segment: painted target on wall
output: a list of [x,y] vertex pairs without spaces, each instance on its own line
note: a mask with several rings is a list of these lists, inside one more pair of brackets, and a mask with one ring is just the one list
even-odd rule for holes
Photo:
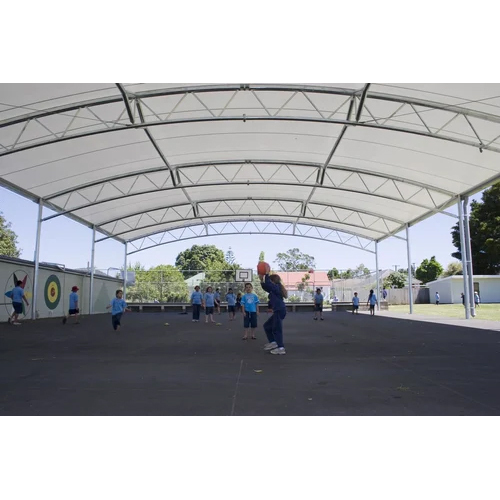
[[13,310],[11,299],[12,297],[12,290],[16,285],[18,281],[21,281],[21,288],[23,288],[25,292],[25,296],[30,305],[26,307],[26,304],[23,300],[23,312],[21,317],[28,317],[31,310],[32,292],[33,288],[31,278],[22,270],[15,270],[9,277],[5,285],[4,298],[4,302],[8,315],[12,314]]
[[61,285],[59,280],[56,275],[50,275],[47,279],[45,284],[44,291],[44,298],[46,306],[51,310],[56,309],[60,301],[61,295]]

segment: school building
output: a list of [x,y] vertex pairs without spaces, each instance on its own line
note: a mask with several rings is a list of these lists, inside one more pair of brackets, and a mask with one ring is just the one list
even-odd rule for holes
[[[435,293],[439,291],[440,299],[440,303],[462,303],[461,293],[464,293],[464,281],[462,275],[456,275],[427,283],[430,293],[430,302],[434,304],[435,298]],[[477,291],[480,297],[481,303],[500,303],[500,275],[478,275],[474,277],[474,290]]]

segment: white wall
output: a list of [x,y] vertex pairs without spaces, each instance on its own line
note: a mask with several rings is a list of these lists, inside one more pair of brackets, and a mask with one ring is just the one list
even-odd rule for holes
[[[69,295],[73,286],[79,286],[80,311],[84,314],[89,314],[90,286],[90,277],[78,272],[70,271],[64,272],[59,268],[51,266],[40,266],[39,273],[39,282],[37,296],[37,305],[38,317],[42,318],[51,317],[62,317],[68,310]],[[11,300],[3,294],[13,289],[14,285],[13,273],[18,279],[23,280],[27,276],[25,291],[30,305],[25,311],[24,319],[31,319],[31,311],[33,288],[34,266],[32,262],[0,257],[0,321],[6,321],[12,310]],[[122,281],[114,279],[108,279],[95,276],[94,281],[94,310],[97,314],[106,312],[106,307],[115,295],[116,290],[122,288]],[[45,288],[50,276],[57,276],[61,287],[61,295],[56,307],[52,310],[47,306],[45,298]]]
[[435,296],[436,292],[439,292],[440,298],[440,303],[446,304],[447,303],[453,303],[452,287],[451,278],[445,278],[445,279],[432,282],[428,283],[427,285],[429,289],[430,297],[430,302],[431,304],[435,303]]
[[[454,276],[428,283],[431,295],[431,303],[433,303],[436,290],[440,292],[441,303],[454,303],[458,304],[462,303],[461,294],[464,291],[463,276]],[[489,276],[479,275],[474,277],[474,283],[479,284],[479,293],[482,303],[500,303],[500,276]]]

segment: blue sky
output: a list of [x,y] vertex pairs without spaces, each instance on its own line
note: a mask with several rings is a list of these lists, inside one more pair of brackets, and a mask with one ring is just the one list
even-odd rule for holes
[[[318,269],[346,269],[364,263],[369,269],[375,269],[374,255],[362,251],[332,243],[286,236],[251,235],[209,237],[170,244],[136,254],[130,257],[133,262],[139,261],[148,268],[160,264],[173,264],[178,253],[194,244],[214,244],[226,252],[231,246],[238,263],[245,267],[253,268],[258,260],[259,252],[264,250],[267,262],[272,262],[278,252],[283,252],[294,247],[315,257]],[[41,246],[41,261],[63,264],[71,268],[86,267],[90,259],[92,231],[76,222],[62,216],[43,223]],[[450,254],[456,249],[452,246],[450,231],[455,222],[450,216],[438,214],[410,228],[412,262],[418,264],[424,259],[435,255],[438,261],[445,267],[450,262],[454,261]],[[31,201],[0,187],[0,210],[8,221],[12,223],[12,229],[17,233],[19,245],[22,250],[21,258],[33,260],[36,229],[37,205]],[[379,263],[381,268],[407,267],[406,242],[392,238],[379,243]],[[96,245],[96,268],[103,269],[123,266],[124,245],[109,239]],[[51,214],[50,210],[44,210],[44,216]],[[479,200],[481,196],[480,192],[473,198]],[[456,213],[456,206],[448,211]]]

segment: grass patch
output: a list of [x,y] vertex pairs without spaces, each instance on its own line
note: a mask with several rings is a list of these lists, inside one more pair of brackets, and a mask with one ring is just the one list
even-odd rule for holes
[[[420,315],[456,318],[460,319],[465,317],[464,308],[461,304],[442,304],[438,306],[434,304],[414,304],[414,314]],[[479,308],[476,309],[476,319],[482,319],[487,320],[500,321],[500,304],[481,304]],[[409,313],[409,305],[394,305],[389,307],[389,311],[392,312],[405,314]]]

